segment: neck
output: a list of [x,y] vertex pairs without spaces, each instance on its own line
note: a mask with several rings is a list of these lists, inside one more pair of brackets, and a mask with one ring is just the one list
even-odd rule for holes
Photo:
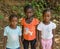
[[32,19],[33,17],[34,16],[28,18],[27,16],[27,19]]
[[33,17],[27,17],[27,19],[31,19]]
[[50,21],[48,22],[43,21],[43,23],[47,25],[50,24]]
[[9,25],[12,29],[16,29],[16,26],[10,25]]

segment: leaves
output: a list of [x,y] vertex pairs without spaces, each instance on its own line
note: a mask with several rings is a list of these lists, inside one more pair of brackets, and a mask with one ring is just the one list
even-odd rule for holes
[[4,16],[0,14],[0,19],[3,19],[4,17]]

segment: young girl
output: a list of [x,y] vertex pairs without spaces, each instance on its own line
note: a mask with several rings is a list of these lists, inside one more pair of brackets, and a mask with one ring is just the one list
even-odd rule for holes
[[25,14],[27,17],[28,18],[23,18],[21,22],[23,29],[23,43],[24,49],[28,49],[29,45],[30,42],[31,48],[32,49],[36,49],[35,45],[36,47],[37,34],[37,29],[36,31],[37,27],[38,23],[39,23],[38,19],[34,18],[34,14],[33,9],[31,5],[26,5],[28,6],[25,6],[24,10]]
[[51,21],[50,22],[51,17],[51,13],[50,9],[46,9],[45,11],[44,9],[43,16],[43,21],[39,24],[37,28],[40,32],[41,34],[40,33],[41,37],[41,44],[43,49],[52,49],[52,42],[53,44],[52,39],[55,40],[53,39],[56,26],[56,24]]
[[9,25],[5,27],[4,32],[4,49],[20,49],[20,43],[21,45],[20,41],[21,42],[20,38],[22,34],[21,35],[21,30],[20,26],[17,26],[18,19],[16,15],[12,14],[9,18]]

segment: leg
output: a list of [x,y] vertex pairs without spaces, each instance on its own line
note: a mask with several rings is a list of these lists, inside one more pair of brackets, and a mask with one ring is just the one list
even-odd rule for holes
[[36,43],[36,39],[31,41],[30,40],[31,48],[32,49],[36,49],[35,45]]
[[47,41],[46,48],[47,49],[52,49],[52,39],[50,39]]
[[43,49],[46,49],[46,44],[45,40],[41,39],[41,44]]
[[24,39],[23,44],[24,49],[28,49],[29,45],[29,41],[25,40]]

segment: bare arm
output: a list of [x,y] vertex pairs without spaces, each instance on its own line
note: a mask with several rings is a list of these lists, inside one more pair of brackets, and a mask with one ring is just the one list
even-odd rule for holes
[[24,39],[23,38],[24,27],[22,25],[22,35],[21,37],[22,43]]
[[55,34],[55,29],[52,30],[53,34],[53,37],[52,41],[53,41],[52,45],[52,49],[54,49],[54,44],[55,44],[54,40]]
[[36,42],[35,46],[38,46],[39,45],[38,41],[39,43],[39,31],[37,29],[37,25],[36,27]]
[[19,36],[20,48],[22,49],[22,43],[21,36]]
[[4,49],[6,49],[7,37],[8,36],[4,36]]
[[39,37],[40,47],[38,48],[42,49],[41,40],[41,31],[39,31]]
[[39,37],[39,33],[37,29],[35,30],[37,30],[36,35],[36,36],[37,43],[39,38],[37,37]]

